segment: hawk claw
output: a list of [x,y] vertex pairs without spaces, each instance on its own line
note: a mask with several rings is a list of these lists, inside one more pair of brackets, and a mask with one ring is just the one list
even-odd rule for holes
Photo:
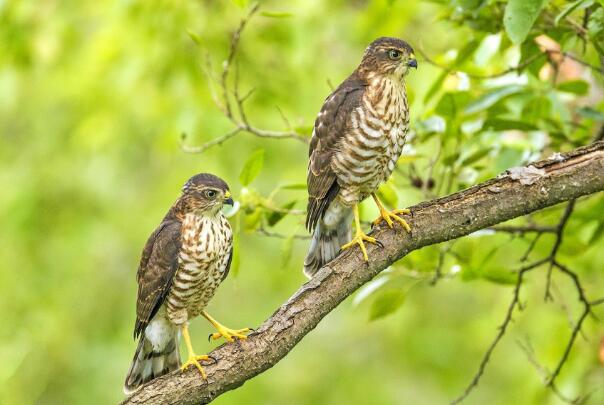
[[198,355],[190,354],[188,359],[181,367],[181,371],[183,372],[190,366],[195,366],[198,370],[204,380],[207,379],[207,375],[204,369],[200,363],[200,361],[206,361],[211,359],[215,362],[211,364],[216,364],[217,360],[214,357],[206,355]]
[[402,214],[410,214],[410,210],[406,209],[397,209],[392,211],[388,211],[382,207],[378,207],[380,208],[380,215],[377,219],[372,222],[372,225],[375,226],[379,224],[383,219],[391,229],[394,223],[393,220],[398,222],[402,226],[403,226],[408,233],[411,229],[407,222],[402,218],[397,215]]
[[376,239],[367,235],[357,228],[357,233],[355,237],[348,243],[342,246],[341,247],[341,251],[352,247],[355,245],[359,246],[362,252],[365,263],[369,261],[368,256],[364,241],[383,247],[383,245]]
[[227,342],[234,342],[236,339],[243,340],[247,339],[247,335],[244,334],[253,330],[250,328],[245,328],[236,330],[225,327],[221,325],[217,327],[218,331],[212,334],[210,334],[209,339],[214,340],[221,339],[219,338],[224,337]]

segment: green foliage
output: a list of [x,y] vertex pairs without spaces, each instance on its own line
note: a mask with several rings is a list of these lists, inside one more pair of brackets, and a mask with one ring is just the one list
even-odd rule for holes
[[240,182],[242,186],[248,186],[259,174],[263,166],[264,162],[264,149],[260,149],[250,155],[248,159],[245,163],[239,177]]
[[390,289],[385,291],[382,291],[372,304],[369,313],[369,320],[375,320],[381,318],[394,312],[403,304],[406,295],[399,289]]
[[507,3],[504,16],[504,24],[507,34],[514,43],[519,44],[523,42],[527,37],[533,25],[537,19],[546,1],[547,0],[509,0]]

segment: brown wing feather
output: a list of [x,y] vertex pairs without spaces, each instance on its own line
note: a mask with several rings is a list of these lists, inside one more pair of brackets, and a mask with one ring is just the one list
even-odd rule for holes
[[143,331],[162,305],[171,286],[173,278],[178,267],[178,257],[181,246],[181,222],[174,220],[165,220],[149,238],[143,251],[137,274],[138,285],[137,316],[134,331],[134,337],[137,338]]
[[309,150],[309,160],[307,182],[309,197],[306,222],[306,227],[310,230],[314,229],[317,223],[323,216],[327,208],[339,192],[339,185],[330,164],[333,154],[338,148],[339,143],[349,126],[351,112],[360,105],[365,85],[353,74],[336,89],[325,101],[315,123]]

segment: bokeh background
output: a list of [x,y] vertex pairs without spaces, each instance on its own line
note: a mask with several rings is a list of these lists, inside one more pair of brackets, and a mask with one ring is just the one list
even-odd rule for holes
[[[234,270],[209,306],[209,312],[228,326],[258,326],[305,281],[300,266],[307,246],[303,224],[307,146],[297,139],[266,139],[245,132],[200,154],[186,153],[182,146],[196,147],[229,131],[233,127],[212,99],[212,88],[221,91],[204,72],[208,56],[216,77],[229,50],[231,35],[250,6],[244,1],[0,1],[0,404],[106,404],[121,401],[123,381],[136,345],[132,338],[136,292],[135,273],[143,244],[192,174],[208,171],[227,179],[241,207],[231,219],[237,230],[238,255]],[[604,26],[601,1],[579,2],[544,39],[543,34],[567,3],[552,1],[522,45],[511,43],[502,24],[504,1],[277,1],[264,1],[244,32],[237,57],[242,92],[256,88],[246,105],[248,117],[260,129],[287,130],[284,115],[292,129],[307,137],[325,96],[356,67],[365,46],[380,35],[403,37],[418,50],[419,69],[408,77],[414,139],[382,196],[401,207],[466,187],[518,165],[590,142],[602,121],[602,74],[581,64],[539,57],[521,74],[497,75],[540,51],[542,42],[566,50],[597,67],[600,63],[597,38]],[[487,231],[453,243],[416,251],[338,307],[277,366],[217,399],[215,404],[443,404],[458,396],[469,382],[506,312],[520,260],[534,237]],[[556,404],[562,401],[543,385],[544,375],[534,363],[552,371],[560,357],[581,309],[569,279],[554,271],[554,301],[543,302],[546,268],[530,273],[522,290],[524,308],[495,352],[480,385],[465,402],[471,404]],[[579,274],[588,295],[595,300],[603,294],[604,237],[602,194],[580,200],[566,228],[559,259]],[[589,317],[557,382],[560,389],[570,397],[592,393],[591,403],[604,403],[604,368],[598,356],[604,325]],[[217,344],[205,341],[212,327],[201,319],[192,322],[191,332],[197,351],[208,352]],[[564,207],[554,207],[530,218],[537,224],[554,225]],[[546,257],[555,238],[547,234],[539,239],[529,257]],[[572,29],[588,8],[595,21],[578,40]],[[453,67],[449,73],[425,60],[419,49],[438,64]],[[443,279],[431,284],[440,257]],[[369,203],[363,209],[367,221],[376,214]],[[519,344],[532,347],[533,362]]]

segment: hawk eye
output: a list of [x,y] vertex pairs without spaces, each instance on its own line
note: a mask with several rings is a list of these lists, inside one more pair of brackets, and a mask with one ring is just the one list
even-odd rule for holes
[[210,199],[214,199],[218,193],[214,190],[208,189],[210,190],[205,190],[204,194],[206,198]]
[[393,60],[396,60],[400,59],[402,53],[394,49],[391,49],[388,53],[389,58]]

